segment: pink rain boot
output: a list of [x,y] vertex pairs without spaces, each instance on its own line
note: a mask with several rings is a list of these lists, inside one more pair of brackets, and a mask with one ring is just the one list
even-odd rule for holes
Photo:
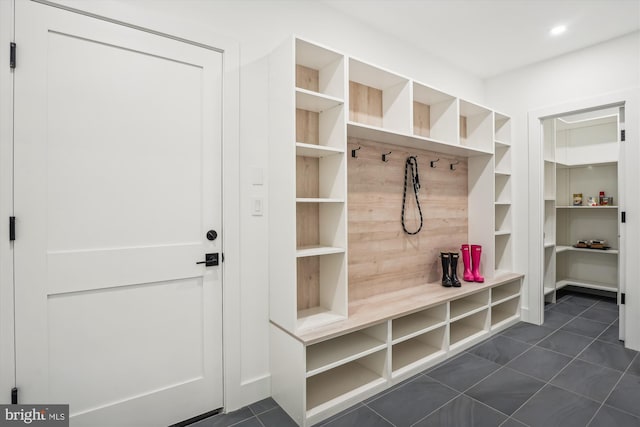
[[464,267],[464,272],[463,277],[464,281],[469,282],[474,282],[474,276],[471,269],[471,263],[470,248],[468,244],[463,244],[461,247],[462,256]]
[[475,282],[484,283],[484,277],[480,275],[480,261],[482,250],[482,245],[471,245],[472,270],[473,275],[473,279]]

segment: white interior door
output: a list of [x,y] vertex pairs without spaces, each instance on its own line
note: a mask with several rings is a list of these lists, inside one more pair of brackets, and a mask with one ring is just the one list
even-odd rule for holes
[[[21,403],[69,403],[73,426],[169,425],[222,406],[222,267],[197,264],[208,253],[221,252],[221,111],[222,53],[180,41],[30,1],[18,0],[16,6],[16,35],[18,62],[15,72],[15,212],[18,230],[14,244],[16,316],[16,380]],[[220,236],[212,242],[206,238],[207,230],[216,230]]]

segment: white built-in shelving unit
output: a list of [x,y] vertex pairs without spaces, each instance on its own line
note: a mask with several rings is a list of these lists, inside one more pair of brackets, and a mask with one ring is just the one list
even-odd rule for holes
[[[270,256],[271,383],[273,397],[298,424],[308,427],[442,360],[519,321],[522,275],[512,272],[512,214],[511,125],[509,117],[398,74],[294,36],[270,55],[270,198],[269,202]],[[458,288],[444,288],[438,283],[427,283],[353,301],[349,300],[348,268],[347,173],[347,137],[467,158],[468,190],[468,241],[483,245],[482,271],[487,281]]]
[[[550,118],[543,121],[544,149],[544,235],[543,280],[544,292],[547,301],[555,302],[556,291],[566,286],[574,286],[602,291],[618,292],[619,286],[619,222],[618,205],[621,195],[618,188],[618,115],[613,115],[572,122],[559,118]],[[593,240],[605,240],[610,249],[604,250],[575,247],[578,240]],[[588,206],[589,196],[598,199],[600,190],[608,197],[613,197],[613,202],[606,206]],[[582,193],[582,205],[574,206],[573,195]]]

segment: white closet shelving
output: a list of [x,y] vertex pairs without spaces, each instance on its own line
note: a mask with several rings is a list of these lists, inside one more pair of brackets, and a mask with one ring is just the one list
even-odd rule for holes
[[[461,351],[520,320],[521,275],[512,272],[512,217],[511,118],[398,74],[339,53],[331,49],[293,37],[270,56],[270,198],[269,202],[270,256],[271,383],[273,397],[299,425],[310,426]],[[483,247],[481,266],[486,281],[458,288],[444,288],[436,282],[349,302],[347,216],[347,137],[430,151],[466,158],[468,186],[468,240]]]
[[[543,121],[544,140],[544,227],[543,287],[547,301],[555,302],[555,292],[566,286],[575,286],[598,290],[617,292],[619,280],[619,225],[618,204],[620,195],[618,189],[618,126],[617,115],[570,123],[560,118],[552,118]],[[585,241],[594,239],[605,240],[610,248],[605,250],[576,247],[579,240]],[[613,202],[605,206],[588,206],[589,198],[594,198],[599,202],[599,191],[604,191],[606,197],[612,197]],[[582,204],[575,206],[573,194],[582,194]]]

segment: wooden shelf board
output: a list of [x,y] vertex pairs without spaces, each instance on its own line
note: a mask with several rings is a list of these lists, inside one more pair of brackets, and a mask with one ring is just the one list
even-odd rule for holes
[[349,136],[393,145],[426,150],[463,157],[471,157],[494,154],[490,151],[481,150],[469,147],[409,134],[392,131],[376,127],[348,121],[347,130]]
[[425,363],[429,359],[437,356],[444,352],[443,349],[424,343],[416,339],[412,339],[395,345],[392,348],[392,371],[396,372],[402,369],[415,367],[417,365]]
[[439,318],[427,315],[416,317],[416,314],[395,319],[392,322],[392,339],[394,344],[401,341],[411,338],[437,328],[446,324],[444,319]]
[[310,417],[331,407],[339,400],[341,401],[361,394],[366,390],[375,386],[386,382],[386,380],[376,373],[368,369],[356,362],[351,362],[321,374],[307,379],[307,417]]
[[494,173],[495,175],[506,176],[510,176],[512,175],[511,172],[507,171],[503,171],[495,170]]
[[572,246],[568,246],[558,245],[556,251],[557,253],[568,252],[579,252],[599,254],[618,255],[620,251],[616,249],[602,250],[596,249],[576,248]]
[[307,246],[303,247],[299,247],[296,252],[296,257],[299,258],[304,257],[325,255],[341,253],[345,252],[344,248],[331,247],[321,246]]
[[453,349],[465,345],[469,341],[480,336],[488,333],[488,331],[478,327],[474,327],[463,324],[455,324],[455,326],[452,324],[450,327],[450,348]]
[[332,198],[296,198],[296,202],[299,203],[344,203],[344,199]]
[[321,112],[345,103],[342,99],[337,98],[319,93],[300,88],[296,88],[296,108],[308,111],[317,112]]
[[386,348],[386,343],[372,337],[361,332],[355,332],[350,334],[346,335],[316,344],[307,348],[307,377],[310,377]]
[[495,236],[499,236],[510,235],[511,233],[511,231],[509,230],[498,230],[494,232]]
[[557,289],[554,287],[544,287],[544,294],[545,296],[554,292]]
[[296,156],[319,158],[342,154],[346,151],[346,150],[337,148],[313,144],[309,144],[298,142],[296,142]]
[[479,303],[474,301],[462,300],[457,300],[450,303],[450,317],[452,322],[469,316],[476,313],[481,311],[487,308],[488,303]]
[[593,281],[576,280],[568,278],[556,282],[556,290],[560,289],[566,286],[576,286],[590,289],[610,291],[617,292],[618,288],[616,285],[612,284]]
[[553,242],[547,242],[549,243],[544,243],[544,248],[552,248],[556,246],[557,245]]
[[311,329],[336,322],[340,321],[346,318],[342,315],[321,307],[315,307],[308,309],[298,311],[297,318],[297,329],[299,332]]
[[556,162],[556,166],[561,169],[565,169],[582,168],[592,166],[613,166],[619,163],[616,161],[605,161],[601,162],[579,163],[566,163]]
[[507,206],[512,204],[511,201],[507,200],[499,200],[494,202],[494,204],[498,206]]
[[512,145],[508,142],[507,142],[499,140],[495,140],[494,142],[496,146],[503,147],[509,147]]
[[513,273],[508,273],[482,283],[464,284],[459,288],[445,288],[438,282],[421,285],[392,292],[376,295],[368,298],[349,302],[349,317],[337,322],[294,334],[292,335],[304,344],[309,345],[364,328],[381,322],[410,314],[456,299],[484,291],[493,287],[517,280],[521,280],[523,274]]
[[586,209],[590,210],[611,209],[618,209],[618,205],[612,205],[608,206],[556,206],[556,209]]

